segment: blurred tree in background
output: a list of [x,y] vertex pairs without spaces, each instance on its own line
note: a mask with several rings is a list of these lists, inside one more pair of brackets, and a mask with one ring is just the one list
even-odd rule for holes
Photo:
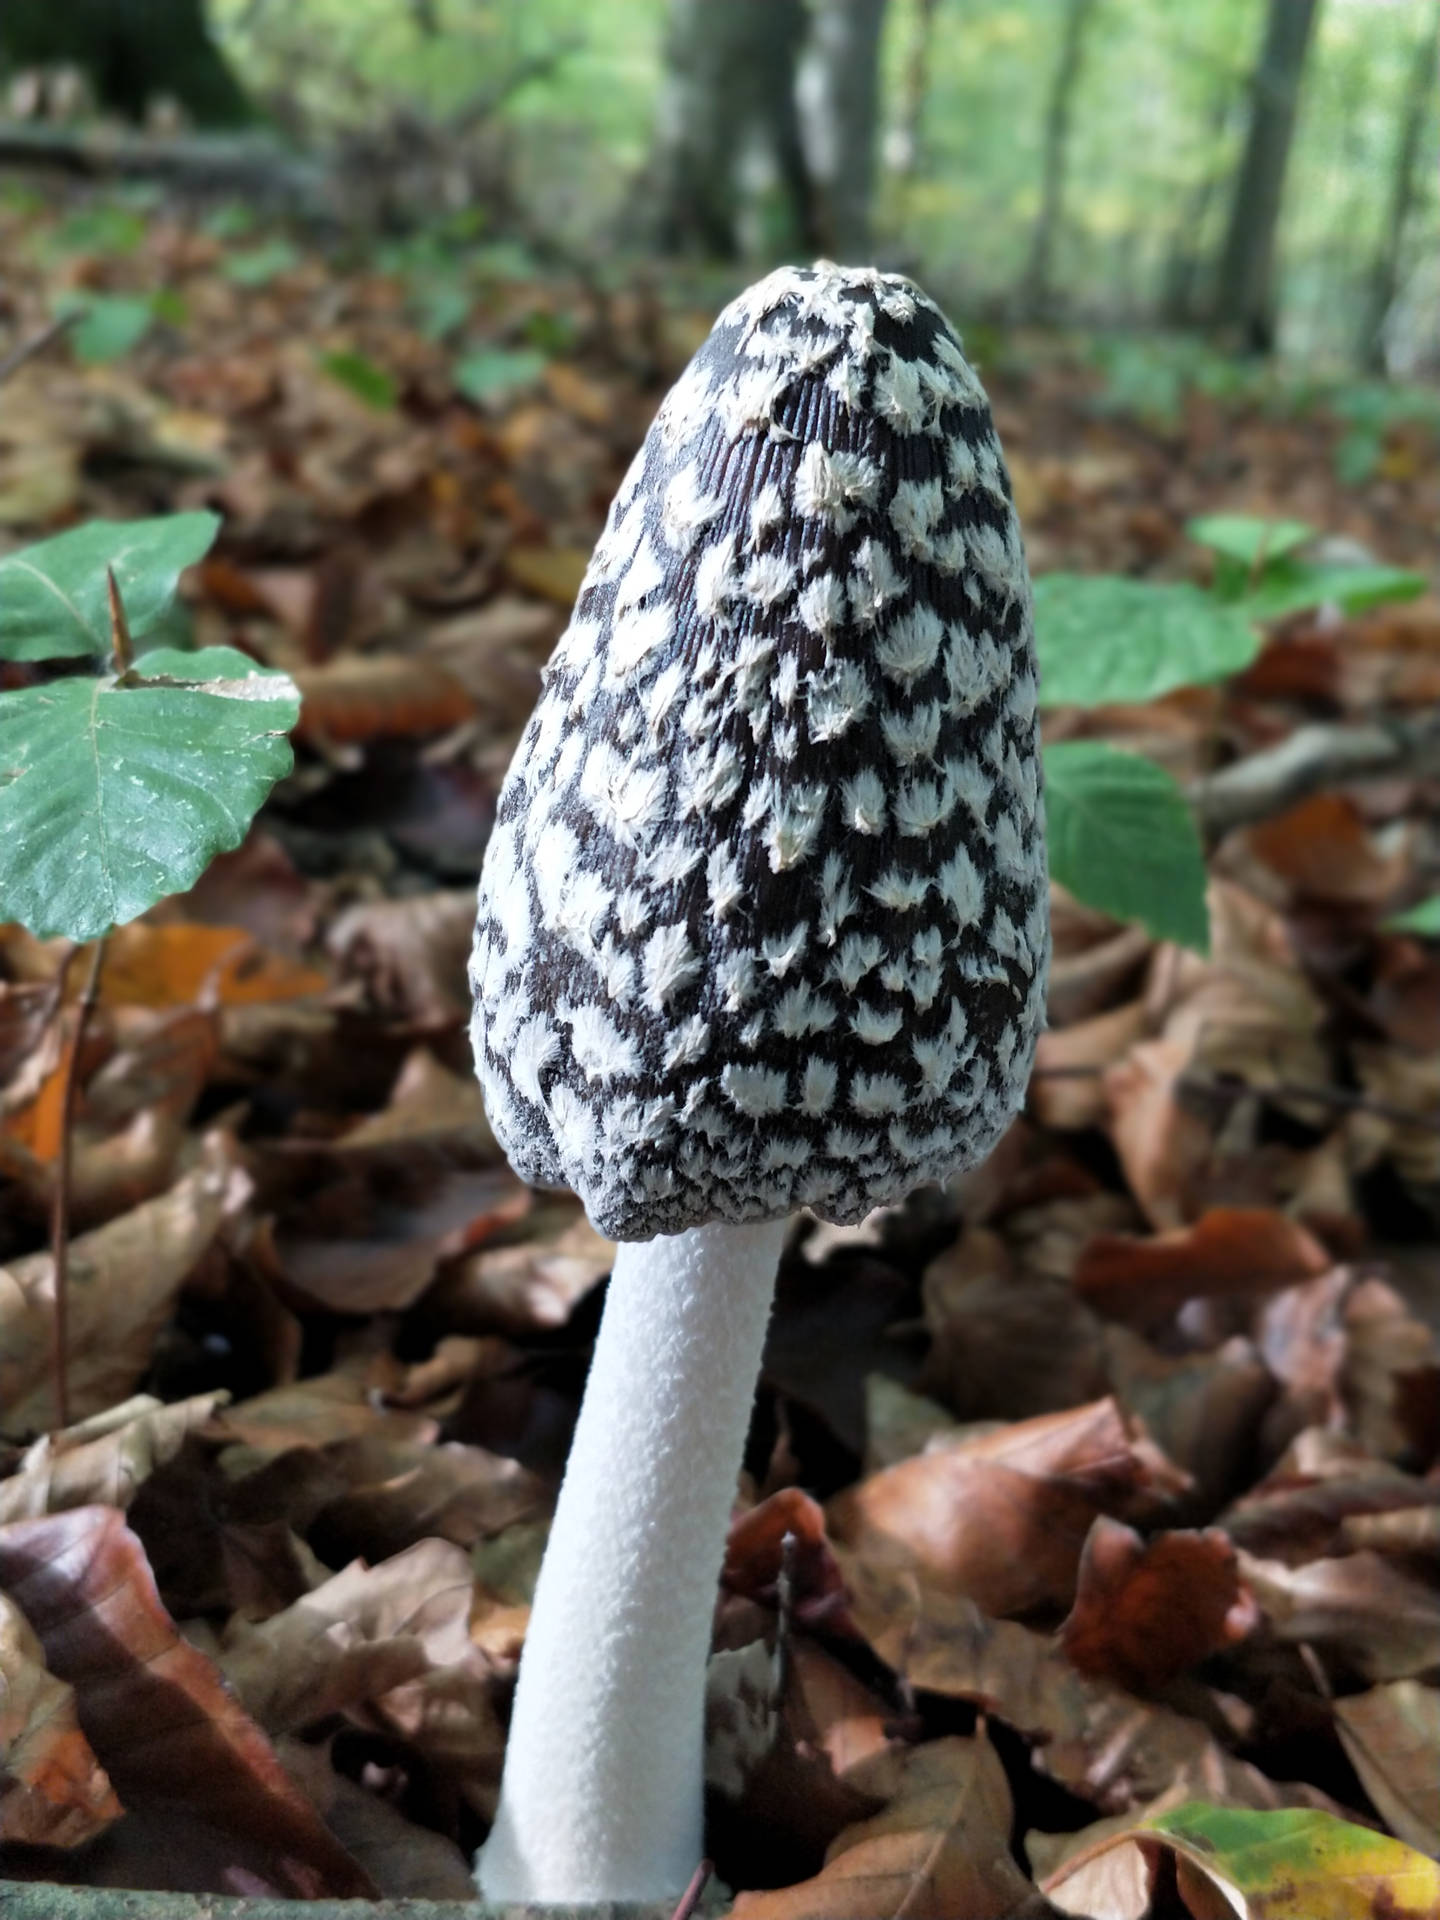
[[918,270],[967,314],[1085,325],[1204,326],[1239,344],[1416,372],[1440,362],[1440,197],[1438,193],[1440,0],[1206,0],[1163,9],[1135,0],[581,0],[208,0],[148,0],[6,0],[0,12],[0,60],[9,70],[62,61],[82,66],[102,107],[136,120],[156,94],[171,96],[200,127],[242,117],[251,101],[263,124],[308,155],[345,156],[387,221],[470,209],[486,231],[595,259],[625,249],[745,266],[810,252],[873,257]]
[[159,97],[170,97],[201,125],[225,125],[245,121],[251,113],[244,93],[208,31],[201,0],[53,0],[5,0],[0,9],[0,59],[19,69],[72,64],[86,75],[100,104],[133,121],[143,120],[148,104]]

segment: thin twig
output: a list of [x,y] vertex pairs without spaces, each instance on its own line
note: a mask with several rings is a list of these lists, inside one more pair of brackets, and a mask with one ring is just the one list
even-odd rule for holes
[[112,646],[116,673],[121,676],[133,667],[133,649],[128,622],[113,568],[107,566],[106,575]]
[[1210,1099],[1239,1099],[1254,1094],[1271,1101],[1280,1100],[1328,1107],[1341,1111],[1368,1114],[1397,1124],[1440,1133],[1440,1116],[1401,1106],[1358,1091],[1331,1085],[1318,1086],[1284,1081],[1251,1084],[1222,1076],[1208,1079],[1199,1075],[1181,1074],[1174,1083],[1176,1092],[1194,1094]]
[[0,385],[8,380],[28,361],[41,353],[78,322],[81,313],[77,310],[52,320],[41,332],[19,344],[0,360]]
[[[71,1153],[74,1111],[78,1087],[78,1064],[86,1028],[97,1001],[108,935],[95,942],[87,979],[79,1004],[74,1035],[62,1067],[64,1076],[57,1164],[52,1198],[51,1237],[54,1295],[53,1334],[53,1371],[57,1431],[69,1425],[68,1362],[68,1272]],[[72,949],[64,964],[67,969],[77,949]]]
[[672,1920],[691,1920],[696,1911],[705,1887],[714,1870],[713,1865],[708,1859],[702,1859],[694,1873],[672,1916]]
[[1317,792],[1348,781],[1398,776],[1425,778],[1440,776],[1440,721],[1431,713],[1418,718],[1399,717],[1358,725],[1309,725],[1298,729],[1278,745],[1246,757],[1217,772],[1192,782],[1187,794],[1204,830],[1214,835],[1273,816]]

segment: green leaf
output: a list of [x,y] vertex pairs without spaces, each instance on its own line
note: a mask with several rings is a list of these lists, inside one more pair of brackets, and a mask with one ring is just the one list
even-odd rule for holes
[[1183,686],[1218,681],[1251,665],[1261,644],[1248,619],[1188,583],[1155,584],[1114,577],[1059,573],[1042,576],[1035,581],[1036,626],[1043,706],[1141,703]]
[[1139,921],[1154,935],[1206,953],[1209,949],[1205,862],[1198,830],[1181,790],[1171,776],[1154,762],[1099,742],[1077,741],[1055,744],[1044,751],[1050,873],[1082,901],[1118,919]]
[[0,841],[8,850],[0,869],[0,920],[20,921],[41,938],[59,934],[84,942],[132,919],[165,896],[190,887],[217,853],[237,846],[271,787],[294,763],[286,734],[299,716],[299,692],[286,676],[261,671],[244,655],[224,648],[192,654],[159,649],[123,679],[77,677],[0,695]]
[[1268,564],[1301,546],[1314,537],[1314,529],[1305,523],[1292,520],[1271,520],[1254,516],[1221,514],[1199,517],[1188,522],[1186,530],[1192,539],[1249,569],[1261,563]]
[[465,286],[452,282],[441,282],[421,288],[414,297],[413,304],[419,316],[421,329],[428,339],[439,341],[454,333],[468,321],[474,304],[474,296]]
[[1237,610],[1254,621],[1269,621],[1331,602],[1348,614],[1355,614],[1383,604],[1412,599],[1425,592],[1429,582],[1423,573],[1382,565],[1348,565],[1287,559],[1267,569],[1256,587],[1236,602]]
[[1440,1864],[1387,1835],[1308,1809],[1257,1811],[1189,1803],[1141,1824],[1135,1833],[1154,1835],[1174,1846],[1191,1869],[1240,1901],[1229,1903],[1250,1920],[1417,1920],[1440,1911]]
[[224,261],[223,270],[227,278],[236,284],[249,288],[260,288],[298,265],[299,253],[289,242],[277,239],[232,254]]
[[1356,487],[1366,484],[1373,477],[1385,453],[1386,439],[1383,431],[1367,425],[1354,426],[1338,438],[1334,452],[1334,466],[1337,479],[1345,486]]
[[181,571],[201,559],[213,543],[219,526],[218,517],[205,511],[130,522],[97,521],[0,558],[0,658],[25,661],[85,655],[106,656],[111,645],[106,568],[114,570],[132,638],[139,641],[171,608]]
[[92,297],[83,303],[80,320],[71,331],[70,340],[77,358],[87,364],[100,364],[120,358],[133,349],[150,329],[155,317],[151,302],[145,298],[117,295]]
[[320,356],[320,364],[327,373],[368,405],[379,410],[394,408],[398,393],[396,382],[388,372],[366,356],[353,350],[338,350]]
[[455,385],[466,397],[476,401],[494,400],[531,386],[541,377],[547,363],[546,356],[539,351],[498,349],[481,349],[465,356],[454,368]]
[[1046,1878],[1043,1888],[1069,1912],[1106,1914],[1117,1911],[1114,1890],[1153,1887],[1161,1854],[1173,1857],[1177,1911],[1232,1920],[1431,1920],[1440,1910],[1440,1863],[1391,1836],[1310,1809],[1249,1810],[1192,1802],[1116,1831],[1116,1823],[1099,1839],[1071,1854]]
[[1416,933],[1424,937],[1440,939],[1440,894],[1437,894],[1402,912],[1388,918],[1383,924],[1389,929]]

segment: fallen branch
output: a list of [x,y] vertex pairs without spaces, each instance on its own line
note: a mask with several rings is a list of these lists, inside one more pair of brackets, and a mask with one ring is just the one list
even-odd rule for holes
[[1416,778],[1440,777],[1440,716],[1429,714],[1419,719],[1398,718],[1361,725],[1311,725],[1300,728],[1282,742],[1192,783],[1187,794],[1203,829],[1212,836],[1269,817],[1320,790],[1355,780],[1398,776]]
[[167,180],[196,191],[279,200],[306,213],[323,214],[330,211],[331,176],[329,167],[288,152],[271,142],[243,137],[160,138],[124,133],[77,131],[66,127],[0,123],[0,166],[46,167],[88,178],[149,178]]
[[0,384],[4,384],[27,362],[41,353],[79,321],[80,315],[77,310],[53,320],[37,334],[21,342],[0,360]]

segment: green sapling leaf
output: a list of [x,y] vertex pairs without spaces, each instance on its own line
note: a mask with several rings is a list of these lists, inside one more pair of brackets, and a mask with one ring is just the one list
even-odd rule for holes
[[1082,901],[1119,919],[1138,921],[1157,937],[1207,952],[1209,937],[1204,852],[1194,818],[1174,778],[1154,762],[1099,742],[1071,741],[1045,748],[1047,836],[1051,875]]
[[169,612],[182,570],[202,558],[214,541],[220,522],[211,512],[194,512],[134,522],[97,521],[0,558],[0,659],[28,661],[80,656],[109,657],[111,634],[105,570],[112,569],[126,610],[132,640],[139,642]]

